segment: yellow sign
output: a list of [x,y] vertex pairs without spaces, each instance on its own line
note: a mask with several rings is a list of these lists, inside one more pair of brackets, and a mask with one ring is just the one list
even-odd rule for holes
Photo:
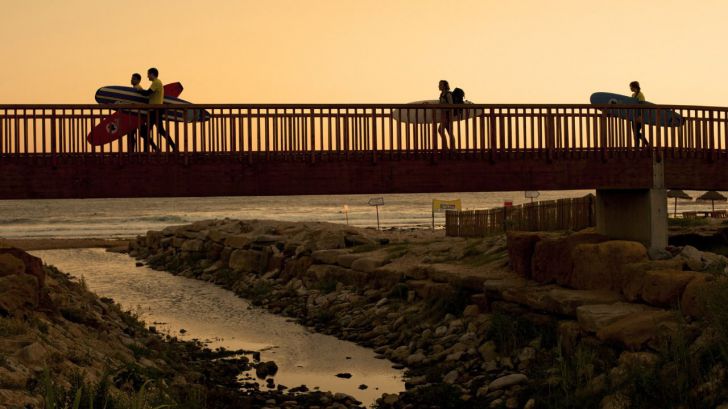
[[450,200],[445,200],[433,199],[432,204],[432,212],[443,212],[449,210],[455,210],[460,211],[462,207],[460,199]]

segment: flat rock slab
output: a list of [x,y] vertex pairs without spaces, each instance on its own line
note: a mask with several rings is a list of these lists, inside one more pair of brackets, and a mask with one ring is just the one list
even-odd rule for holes
[[527,376],[523,374],[511,374],[496,379],[488,384],[488,391],[492,391],[502,389],[525,382],[528,380]]
[[645,311],[654,309],[642,304],[638,304],[619,302],[618,303],[606,304],[582,305],[576,308],[576,315],[578,323],[583,330],[595,333],[601,329],[625,317],[637,312]]
[[601,341],[619,344],[628,349],[634,350],[638,350],[645,344],[662,336],[668,336],[676,331],[678,326],[677,319],[674,312],[662,310],[655,311],[646,311],[633,313],[601,329],[597,332],[597,336]]
[[577,290],[567,289],[552,285],[545,286],[533,286],[507,289],[503,291],[502,295],[504,300],[517,303],[533,309],[558,314],[570,316],[576,316],[576,312],[577,308],[584,305],[601,304],[612,304],[622,300],[618,293],[608,291],[586,290]]

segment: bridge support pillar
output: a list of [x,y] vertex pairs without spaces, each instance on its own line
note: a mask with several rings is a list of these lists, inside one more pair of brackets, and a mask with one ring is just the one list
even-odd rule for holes
[[664,183],[664,163],[659,156],[653,156],[652,165],[652,187],[644,189],[597,189],[596,202],[597,231],[602,234],[614,239],[632,240],[641,242],[649,249],[664,249],[668,243],[667,202],[666,191]]

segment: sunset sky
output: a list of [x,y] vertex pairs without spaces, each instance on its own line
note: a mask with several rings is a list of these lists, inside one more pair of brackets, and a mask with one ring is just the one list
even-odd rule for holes
[[149,66],[156,66],[164,82],[180,81],[186,86],[181,98],[200,103],[398,103],[437,98],[437,80],[446,79],[465,90],[467,99],[482,103],[588,103],[589,94],[596,91],[627,93],[630,80],[640,80],[647,100],[662,103],[728,106],[728,51],[725,45],[728,38],[728,0],[623,0],[601,1],[575,0],[487,0],[459,1],[425,0],[258,0],[254,1],[198,0],[108,1],[86,0],[0,0],[0,103],[93,103],[94,90],[104,85],[126,85],[132,71],[144,74]]

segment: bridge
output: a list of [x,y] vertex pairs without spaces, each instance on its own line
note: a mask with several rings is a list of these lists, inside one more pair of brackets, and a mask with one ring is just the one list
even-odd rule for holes
[[[468,105],[466,118],[452,122],[453,140],[446,150],[435,123],[414,123],[401,121],[403,114],[410,118],[432,116],[439,118],[447,106],[387,104],[331,104],[269,105],[231,104],[227,105],[166,105],[167,118],[187,118],[204,109],[210,118],[199,122],[164,121],[178,149],[173,151],[156,132],[151,136],[162,151],[129,150],[128,136],[103,146],[92,146],[85,137],[102,119],[121,109],[134,113],[140,121],[159,106],[135,105],[0,105],[0,199],[329,194],[597,189],[604,218],[611,208],[624,216],[624,205],[630,201],[659,203],[665,188],[728,191],[728,108],[695,106],[544,105]],[[632,122],[608,115],[616,109],[637,110],[643,118],[662,110],[674,110],[686,120],[679,126],[643,125],[649,148],[636,147]],[[634,192],[656,192],[657,196],[635,196]],[[637,211],[635,219],[643,219],[644,214]]]

